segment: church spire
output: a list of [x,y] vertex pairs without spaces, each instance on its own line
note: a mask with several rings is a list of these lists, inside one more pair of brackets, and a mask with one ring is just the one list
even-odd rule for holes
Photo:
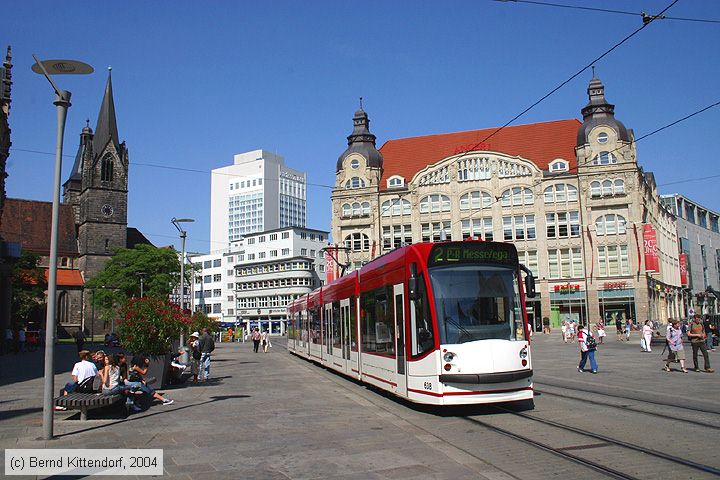
[[108,77],[99,115],[98,118],[93,141],[93,151],[95,155],[100,154],[105,148],[107,144],[111,141],[118,152],[120,151],[120,145],[117,128],[115,109],[112,89],[111,66],[108,69]]

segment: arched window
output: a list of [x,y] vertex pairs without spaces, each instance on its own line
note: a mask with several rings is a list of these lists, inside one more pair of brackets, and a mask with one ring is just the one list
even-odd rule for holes
[[613,164],[617,163],[617,158],[610,152],[606,151],[602,151],[594,158],[593,165],[604,165]]
[[363,202],[361,205],[361,214],[364,216],[369,216],[370,214],[370,203],[368,202]]
[[365,181],[362,179],[358,177],[353,177],[347,181],[344,188],[349,189],[361,188],[365,187]]
[[361,207],[360,203],[356,202],[355,201],[352,205],[352,215],[355,217],[359,217],[361,214]]
[[514,187],[511,189],[506,190],[502,193],[501,200],[502,206],[506,207],[509,206],[528,205],[532,205],[534,201],[533,192],[528,188],[518,187]]
[[111,182],[113,179],[113,162],[111,157],[107,156],[102,159],[101,164],[101,181],[107,182]]
[[356,232],[347,236],[346,236],[344,241],[345,247],[355,252],[364,251],[369,251],[370,247],[370,243],[369,238],[365,233]]
[[347,203],[346,203],[342,205],[342,215],[343,217],[347,217],[351,216],[352,211],[351,209],[351,205]]
[[411,213],[411,205],[408,200],[399,198],[394,198],[396,199],[388,200],[382,203],[381,208],[381,215],[385,217],[391,216],[410,215]]
[[604,180],[602,183],[602,195],[605,196],[611,196],[613,193],[613,182],[610,180]]
[[558,172],[567,171],[568,169],[568,162],[567,162],[563,160],[555,160],[549,164],[549,168],[550,172]]
[[544,203],[561,203],[573,201],[577,201],[577,189],[574,185],[568,184],[556,184],[547,187],[544,191]]
[[480,191],[472,191],[465,194],[460,197],[460,210],[464,210],[485,208],[491,206],[491,197],[489,193]]
[[614,181],[614,194],[616,195],[620,195],[625,194],[624,182],[625,181],[621,179],[617,179],[615,180]]
[[450,202],[450,198],[447,196],[439,194],[433,194],[422,198],[420,201],[420,213],[443,212],[449,212],[451,208]]
[[404,180],[402,177],[398,176],[394,176],[390,178],[389,178],[387,182],[388,188],[398,187],[402,187],[404,184]]
[[626,234],[626,220],[623,216],[614,214],[607,214],[600,217],[596,220],[596,227],[597,235],[603,235]]

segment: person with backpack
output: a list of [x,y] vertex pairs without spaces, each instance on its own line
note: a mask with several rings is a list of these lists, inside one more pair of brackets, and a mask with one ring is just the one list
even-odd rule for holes
[[585,325],[581,325],[577,335],[581,354],[581,359],[578,368],[578,372],[582,373],[588,359],[589,359],[591,368],[591,373],[596,374],[598,370],[598,368],[595,357],[595,352],[597,347],[597,343],[589,329]]
[[215,348],[215,343],[213,338],[209,335],[207,327],[202,329],[202,334],[199,338],[198,343],[198,349],[201,356],[199,362],[199,381],[202,382],[209,380],[211,355]]
[[[62,390],[63,395],[67,395],[74,392],[81,393],[91,393],[93,390],[93,384],[94,380],[98,375],[98,371],[95,364],[91,360],[91,353],[87,350],[83,350],[79,352],[79,362],[75,363],[71,373],[72,381],[67,383]],[[59,406],[55,406],[55,410],[66,410],[66,407]]]
[[680,324],[680,321],[672,318],[667,330],[666,337],[667,345],[670,351],[663,370],[670,372],[670,362],[677,361],[679,362],[683,373],[688,373],[688,371],[685,367],[685,356],[683,344],[683,331]]

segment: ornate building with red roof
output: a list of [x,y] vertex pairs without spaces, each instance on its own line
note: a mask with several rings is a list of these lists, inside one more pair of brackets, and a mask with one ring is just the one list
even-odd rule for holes
[[473,238],[515,243],[521,259],[538,280],[539,296],[528,304],[536,328],[546,316],[556,325],[567,319],[613,322],[628,319],[666,321],[668,317],[678,316],[681,292],[675,217],[661,205],[653,175],[638,166],[633,133],[614,117],[614,106],[606,102],[603,84],[594,77],[587,88],[589,102],[582,110],[583,122],[573,119],[389,140],[378,150],[369,127],[369,117],[362,107],[353,115],[354,129],[348,137],[348,149],[338,158],[335,187],[332,193],[332,238],[346,249],[350,270],[395,248],[410,243]]

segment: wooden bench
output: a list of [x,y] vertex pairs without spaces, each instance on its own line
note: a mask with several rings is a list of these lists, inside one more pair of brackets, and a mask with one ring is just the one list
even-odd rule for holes
[[88,410],[100,408],[112,405],[118,402],[124,401],[125,397],[119,393],[111,395],[104,395],[101,393],[71,393],[67,395],[55,398],[55,405],[71,409],[79,409],[81,413],[81,420],[87,420],[87,414]]

